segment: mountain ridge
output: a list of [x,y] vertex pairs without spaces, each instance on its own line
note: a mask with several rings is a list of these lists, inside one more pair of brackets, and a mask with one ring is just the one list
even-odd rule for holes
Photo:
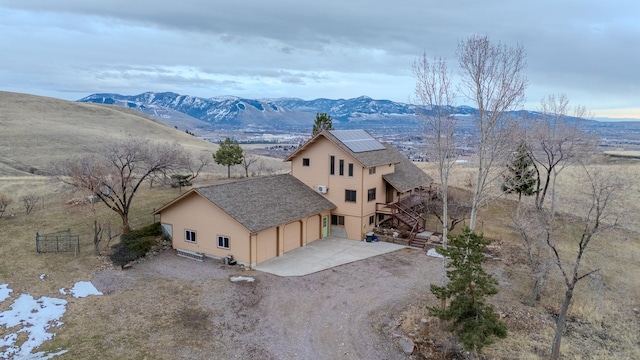
[[[380,129],[395,128],[416,129],[420,126],[416,112],[429,113],[432,109],[410,104],[381,99],[374,99],[365,95],[349,99],[338,99],[320,98],[308,100],[293,97],[252,99],[229,95],[217,96],[209,98],[178,94],[173,92],[146,92],[136,95],[124,95],[113,93],[95,93],[78,100],[78,102],[107,104],[127,107],[137,110],[171,125],[184,127],[185,122],[192,128],[271,129],[289,131],[308,128],[312,124],[317,113],[327,113],[332,117],[336,126],[343,129],[355,128]],[[450,113],[463,120],[477,114],[479,110],[466,105],[446,107]],[[508,112],[511,116],[537,118],[541,116],[537,111],[520,110]],[[472,127],[471,121],[463,121],[466,127]],[[569,120],[577,120],[571,117],[565,117]]]
[[[362,121],[366,121],[370,124],[379,126],[390,120],[400,126],[416,126],[416,106],[409,104],[362,96],[350,99],[336,99],[322,98],[307,100],[292,97],[252,99],[229,95],[205,98],[168,92],[147,92],[137,95],[124,95],[112,93],[96,93],[76,101],[96,103],[124,106],[141,111],[145,114],[161,118],[165,121],[176,116],[175,111],[212,125],[237,127],[258,126],[307,126],[315,117],[315,113],[328,113],[340,127],[362,126]],[[457,115],[469,115],[476,110],[467,106],[451,107]]]

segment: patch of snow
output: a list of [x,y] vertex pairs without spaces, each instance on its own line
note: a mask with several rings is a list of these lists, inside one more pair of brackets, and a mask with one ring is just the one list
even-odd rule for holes
[[63,295],[67,295],[66,289],[64,288],[60,288],[62,289],[59,289],[60,294]]
[[233,282],[245,281],[248,282],[254,282],[255,279],[252,277],[238,276],[234,276],[230,278],[230,281]]
[[0,284],[0,302],[2,302],[9,298],[11,292],[13,292],[13,290],[8,288],[8,284]]
[[427,255],[430,256],[438,258],[444,258],[442,254],[437,253],[435,248],[432,248],[427,251]]
[[[0,325],[8,329],[12,329],[13,333],[9,333],[0,339],[0,358],[5,359],[9,358],[22,359],[50,359],[55,356],[63,354],[68,350],[64,350],[48,354],[44,352],[31,353],[44,342],[53,338],[54,334],[46,332],[50,327],[63,325],[59,320],[65,312],[67,301],[58,298],[42,297],[36,300],[30,294],[22,294],[11,304],[11,309],[0,313]],[[8,296],[9,290],[6,284],[1,284],[0,289],[0,299],[4,294],[3,302]],[[16,343],[19,333],[27,333],[27,339],[19,345]]]
[[72,289],[70,289],[70,292],[75,298],[86,297],[90,295],[103,295],[103,293],[99,292],[95,287],[90,281],[80,281],[75,283]]

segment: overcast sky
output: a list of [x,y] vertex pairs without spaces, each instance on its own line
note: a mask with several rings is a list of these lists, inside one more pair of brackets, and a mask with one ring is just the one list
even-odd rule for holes
[[[491,40],[513,46],[521,43],[526,50],[528,63],[526,75],[530,83],[524,108],[535,110],[543,96],[565,92],[573,105],[584,105],[600,116],[640,118],[640,0],[542,0],[534,1],[496,0],[397,0],[393,1],[335,0],[314,1],[294,0],[156,0],[152,1],[28,0],[0,0],[0,90],[29,93],[73,100],[98,92],[111,92],[132,95],[148,91],[167,91],[203,97],[230,95],[253,98],[285,97],[314,98],[350,98],[363,95],[407,103],[415,87],[410,65],[424,52],[430,57],[437,56],[449,59],[451,69],[457,72],[456,50],[458,41],[472,34],[488,35]],[[464,99],[458,99],[458,105],[469,103]]]

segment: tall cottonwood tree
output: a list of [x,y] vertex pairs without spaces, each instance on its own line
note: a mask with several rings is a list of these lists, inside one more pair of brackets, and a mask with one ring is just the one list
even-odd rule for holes
[[[449,192],[448,181],[451,170],[457,158],[456,154],[455,141],[456,120],[452,112],[455,96],[451,82],[452,77],[444,59],[440,58],[429,60],[424,52],[422,57],[415,61],[412,70],[416,80],[415,89],[415,94],[417,105],[416,114],[424,129],[426,141],[425,146],[429,160],[436,162],[440,183],[441,213],[438,217],[442,224],[442,234],[443,248],[447,247],[449,224],[449,202],[448,198]],[[446,284],[446,270],[447,258],[442,257],[442,285]],[[446,306],[446,299],[442,298],[442,307]],[[451,226],[456,226],[453,220]],[[433,201],[428,205],[434,205]]]
[[125,139],[110,139],[97,149],[96,153],[61,164],[56,171],[59,179],[65,183],[95,196],[109,208],[118,214],[122,221],[122,234],[129,234],[131,230],[129,215],[134,197],[140,186],[144,182],[153,174],[164,172],[180,167],[183,156],[183,150],[180,145],[173,143],[154,143],[146,139],[134,137],[129,137]]
[[479,207],[490,195],[488,191],[494,180],[499,178],[492,175],[492,170],[499,162],[504,160],[510,150],[507,112],[515,109],[522,104],[524,97],[524,92],[528,83],[523,71],[526,66],[526,56],[522,46],[509,47],[500,43],[492,43],[487,36],[473,35],[458,43],[458,60],[461,70],[461,78],[459,88],[460,93],[474,104],[478,112],[474,119],[476,124],[478,137],[476,149],[477,163],[478,168],[473,189],[472,205],[469,228],[475,229]]
[[415,95],[417,104],[416,113],[425,131],[426,139],[425,146],[429,160],[436,163],[440,182],[440,194],[442,201],[442,215],[438,218],[442,220],[443,237],[443,245],[446,249],[449,214],[448,216],[448,182],[451,170],[457,158],[455,143],[456,120],[452,111],[456,95],[451,83],[452,73],[448,70],[445,60],[441,58],[428,59],[425,52],[413,65],[413,74],[416,80]]

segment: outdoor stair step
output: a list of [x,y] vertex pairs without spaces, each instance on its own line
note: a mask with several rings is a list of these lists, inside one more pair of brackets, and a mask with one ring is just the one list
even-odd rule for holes
[[422,239],[415,239],[415,238],[411,240],[408,245],[412,247],[423,249],[425,247],[426,243],[427,242]]
[[418,232],[415,236],[416,239],[423,239],[427,241],[430,240],[431,235],[433,235],[433,232],[427,231],[421,230],[423,231],[418,231]]

